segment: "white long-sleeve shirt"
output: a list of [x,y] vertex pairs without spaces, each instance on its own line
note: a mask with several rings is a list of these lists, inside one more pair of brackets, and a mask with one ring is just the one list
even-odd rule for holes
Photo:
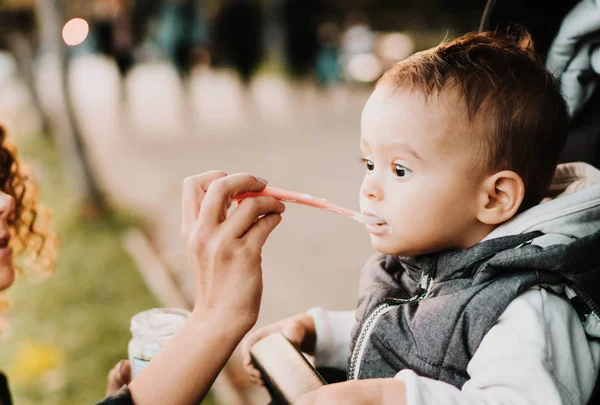
[[[515,405],[519,404],[536,405],[582,405],[587,403],[595,384],[600,366],[600,318],[588,319],[586,326],[587,333],[597,339],[588,339],[580,319],[566,298],[549,292],[543,289],[534,288],[523,293],[512,302],[484,338],[467,367],[470,378],[461,389],[440,381],[420,376],[410,369],[400,370],[395,378],[403,381],[406,386],[407,405]],[[354,311],[326,311],[320,308],[314,308],[308,311],[314,317],[317,335],[315,365],[345,369],[350,347],[351,330],[355,321]]]

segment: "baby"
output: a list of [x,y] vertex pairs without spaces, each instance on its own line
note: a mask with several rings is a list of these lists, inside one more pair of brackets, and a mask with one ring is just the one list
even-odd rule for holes
[[373,246],[379,253],[364,266],[357,311],[325,311],[319,307],[259,330],[248,336],[241,347],[249,373],[259,382],[260,374],[252,367],[248,351],[252,344],[270,333],[281,332],[298,348],[315,356],[316,366],[343,369],[349,381],[325,386],[301,398],[301,404],[545,404],[585,404],[590,401],[600,367],[600,253],[600,172],[582,162],[557,166],[558,156],[565,143],[569,122],[566,104],[553,77],[534,56],[532,40],[523,29],[505,35],[497,33],[471,33],[412,56],[394,65],[380,80],[363,110],[360,143],[366,170],[360,193],[361,212],[381,218],[386,222],[367,226]]

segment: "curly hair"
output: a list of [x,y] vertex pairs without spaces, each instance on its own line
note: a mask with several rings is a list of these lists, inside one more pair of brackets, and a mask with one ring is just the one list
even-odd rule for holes
[[16,265],[17,275],[21,275],[25,272],[40,275],[50,275],[54,270],[57,254],[58,239],[49,226],[50,212],[39,203],[39,191],[37,183],[30,168],[18,159],[16,148],[6,140],[6,130],[0,125],[0,190],[14,198],[15,208],[8,218],[8,224],[11,234],[11,245],[15,258],[23,258],[23,265]]

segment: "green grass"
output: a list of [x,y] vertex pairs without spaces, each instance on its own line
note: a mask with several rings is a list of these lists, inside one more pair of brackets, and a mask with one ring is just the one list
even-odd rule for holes
[[130,338],[129,323],[131,316],[140,311],[157,306],[157,302],[148,291],[132,260],[121,246],[121,237],[126,228],[141,223],[131,215],[120,213],[97,219],[83,219],[79,214],[79,205],[65,180],[58,155],[52,145],[41,138],[30,137],[19,141],[20,156],[31,163],[41,184],[42,199],[53,212],[53,223],[61,242],[56,272],[46,280],[37,280],[31,277],[18,280],[7,294],[13,304],[7,315],[11,327],[0,340],[0,368],[8,373],[15,403],[19,405],[38,404],[48,405],[81,404],[93,404],[104,396],[107,372],[121,359],[127,357],[127,345]]

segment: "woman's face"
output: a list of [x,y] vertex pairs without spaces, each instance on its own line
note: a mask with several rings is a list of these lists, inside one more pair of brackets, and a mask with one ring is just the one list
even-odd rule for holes
[[11,235],[8,220],[11,214],[15,209],[15,201],[13,197],[1,191],[0,192],[0,291],[10,287],[14,280],[15,276],[12,251],[9,244]]

